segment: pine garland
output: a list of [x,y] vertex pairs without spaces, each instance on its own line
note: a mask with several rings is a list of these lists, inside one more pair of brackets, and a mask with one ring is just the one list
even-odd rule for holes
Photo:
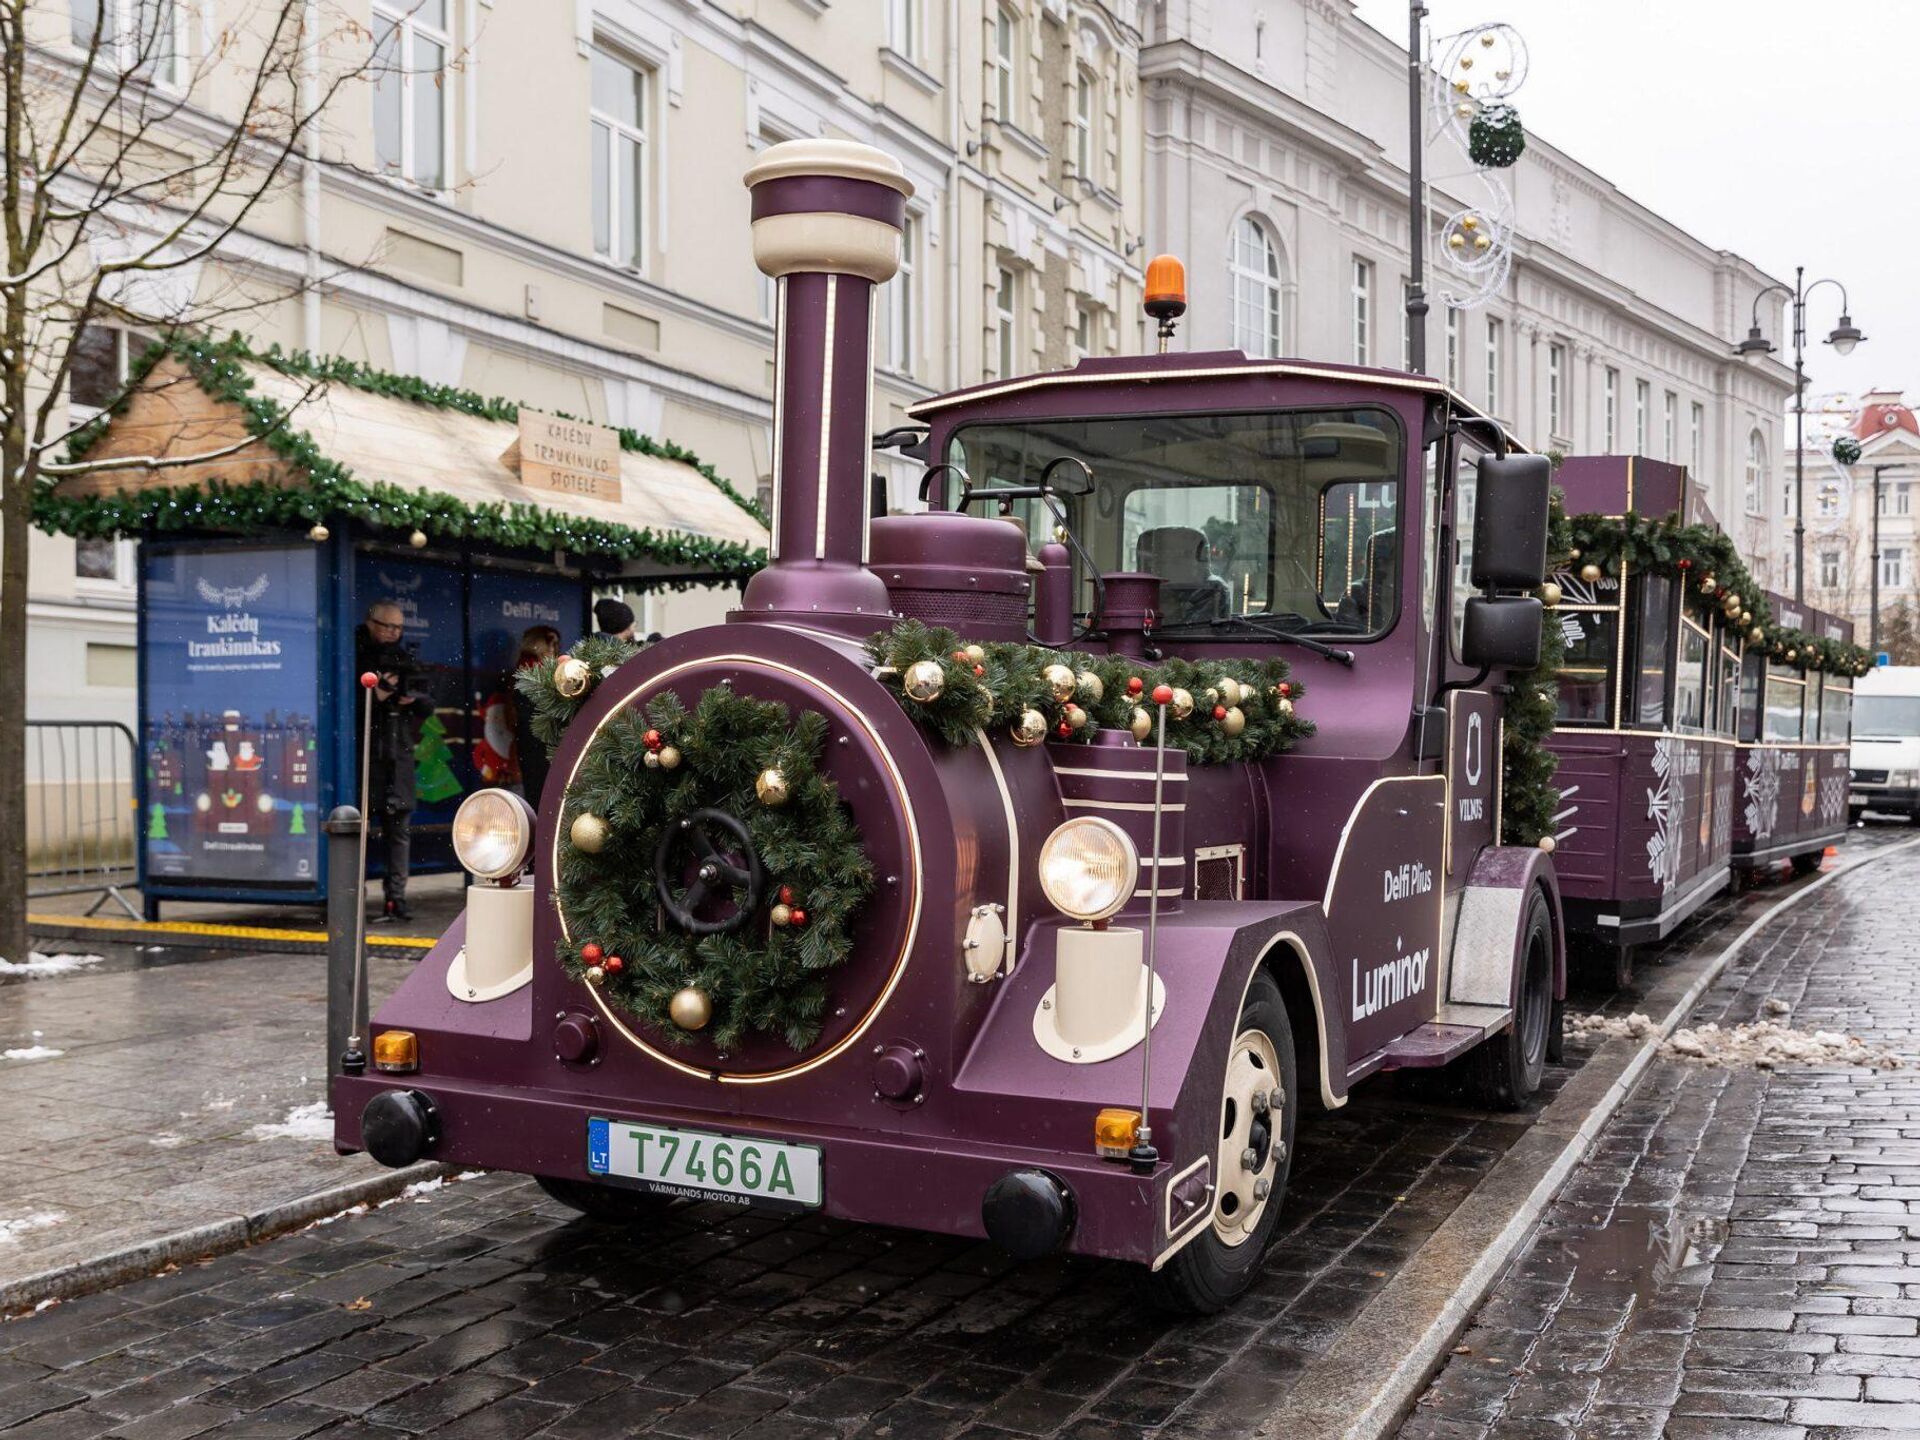
[[1767,597],[1744,565],[1730,537],[1713,526],[1681,524],[1671,515],[1654,519],[1629,511],[1623,518],[1584,513],[1570,518],[1570,564],[1593,568],[1592,579],[1604,574],[1620,576],[1623,564],[1633,571],[1683,577],[1686,600],[1701,616],[1737,620],[1751,644],[1764,645],[1771,657],[1807,670],[1857,677],[1872,667],[1872,655],[1861,646],[1830,640],[1775,623]]
[[[791,714],[783,704],[746,698],[718,685],[704,693],[690,714],[671,691],[657,695],[641,710],[625,708],[605,724],[583,757],[563,804],[557,903],[572,938],[558,947],[558,960],[570,975],[591,982],[586,945],[598,946],[601,993],[672,1042],[693,1038],[668,1018],[673,997],[689,989],[704,992],[713,1012],[704,1034],[723,1052],[754,1034],[774,1034],[799,1051],[816,1037],[830,997],[830,976],[852,953],[851,919],[872,888],[872,874],[861,838],[834,785],[819,769],[828,726],[820,713]],[[702,807],[724,810],[745,823],[770,884],[760,911],[738,930],[703,936],[688,934],[663,917],[652,879],[656,849],[671,826]],[[609,832],[600,850],[590,853],[573,844],[572,823],[585,813],[602,818]],[[778,807],[760,802],[755,778],[770,767],[782,772],[790,798]],[[805,920],[773,924],[782,885]],[[646,764],[664,745],[680,752],[675,768]],[[651,729],[661,745],[646,743]]]
[[[766,550],[727,540],[642,528],[556,512],[526,502],[467,503],[449,495],[359,479],[348,467],[326,456],[309,434],[289,424],[286,409],[257,391],[244,366],[261,363],[293,378],[332,383],[511,424],[520,408],[511,401],[377,371],[353,361],[252,350],[238,333],[223,341],[175,333],[149,348],[134,367],[135,384],[164,356],[178,357],[207,396],[239,407],[247,430],[304,475],[305,484],[288,488],[254,480],[79,496],[58,496],[54,479],[44,480],[34,498],[33,524],[50,532],[91,539],[157,533],[282,530],[342,519],[403,533],[417,530],[446,540],[622,559],[642,559],[702,573],[693,577],[661,576],[641,582],[643,588],[680,590],[715,583],[739,583],[766,563]],[[627,430],[619,431],[623,449],[687,463],[764,525],[759,509],[692,453]],[[110,416],[104,414],[75,435],[68,459],[79,463],[107,430]]]
[[[1527,672],[1509,675],[1504,710],[1503,740],[1502,843],[1532,847],[1554,833],[1560,795],[1554,779],[1560,757],[1545,744],[1557,724],[1559,675],[1566,644],[1555,610],[1550,604],[1543,608],[1539,665]],[[1548,573],[1565,568],[1570,542],[1570,531],[1561,491],[1555,487],[1549,501]]]
[[[566,654],[523,668],[515,677],[516,688],[531,706],[530,729],[550,752],[558,747],[566,726],[591,697],[600,682],[644,647],[611,635],[596,635],[581,637]],[[573,696],[563,695],[555,684],[555,673],[568,658],[580,661],[585,670],[583,689]]]
[[[1029,710],[1041,719],[1045,739],[1066,743],[1089,743],[1100,730],[1131,730],[1137,712],[1152,713],[1151,690],[1163,683],[1189,694],[1194,708],[1184,719],[1168,712],[1167,744],[1185,750],[1191,765],[1257,760],[1288,749],[1314,727],[1294,712],[1303,690],[1280,659],[1168,660],[1154,666],[1120,656],[1087,654],[1009,642],[970,645],[951,631],[908,620],[868,641],[877,676],[915,721],[949,749],[971,744],[978,730],[1015,729]],[[906,693],[912,668],[923,663],[938,666],[941,679],[938,696],[922,701]],[[1056,666],[1071,674],[1072,687],[1062,696],[1047,673]]]

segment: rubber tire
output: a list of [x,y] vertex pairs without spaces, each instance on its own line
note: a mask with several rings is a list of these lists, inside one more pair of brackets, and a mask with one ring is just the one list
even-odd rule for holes
[[1818,871],[1825,858],[1824,851],[1801,854],[1793,856],[1790,861],[1792,872],[1795,877],[1805,877]]
[[614,1225],[629,1226],[653,1221],[672,1204],[672,1198],[613,1186],[565,1178],[535,1176],[536,1183],[550,1198],[597,1222]]
[[1866,810],[1866,806],[1849,806],[1848,813],[1848,821],[1849,827],[1858,826],[1862,824]]
[[1284,1204],[1294,1148],[1297,1115],[1300,1103],[1292,1032],[1284,999],[1270,972],[1257,970],[1244,999],[1234,1037],[1254,1026],[1264,1031],[1273,1045],[1281,1070],[1281,1083],[1287,1099],[1280,1142],[1286,1147],[1276,1165],[1272,1188],[1257,1230],[1238,1246],[1228,1246],[1217,1236],[1210,1216],[1198,1236],[1147,1277],[1148,1295],[1161,1308],[1183,1315],[1213,1315],[1232,1303],[1256,1278],[1265,1252],[1272,1240]]
[[1511,1111],[1524,1108],[1538,1090],[1544,1073],[1552,1024],[1553,931],[1551,913],[1545,896],[1536,888],[1530,894],[1522,929],[1524,965],[1513,1022],[1503,1031],[1481,1045],[1467,1057],[1472,1085],[1482,1103],[1490,1108]]

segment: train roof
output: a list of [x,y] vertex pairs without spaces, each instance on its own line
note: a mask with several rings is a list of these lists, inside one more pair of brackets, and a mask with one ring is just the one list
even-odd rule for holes
[[1765,593],[1775,624],[1807,633],[1826,640],[1852,643],[1854,628],[1852,620],[1826,612],[1768,589]]
[[1720,528],[1707,503],[1703,486],[1691,482],[1685,466],[1637,455],[1578,455],[1565,457],[1555,472],[1555,483],[1562,489],[1568,513],[1620,516],[1630,511],[1648,517],[1676,516],[1683,524],[1704,524]]

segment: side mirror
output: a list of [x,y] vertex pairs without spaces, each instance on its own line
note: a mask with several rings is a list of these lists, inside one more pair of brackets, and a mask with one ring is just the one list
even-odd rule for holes
[[1552,463],[1544,456],[1523,455],[1502,457],[1485,456],[1478,461],[1473,527],[1472,584],[1480,589],[1534,589],[1546,579],[1546,551]]
[[1527,670],[1539,665],[1544,604],[1536,597],[1530,597],[1470,598],[1465,602],[1461,652],[1462,662],[1474,668]]

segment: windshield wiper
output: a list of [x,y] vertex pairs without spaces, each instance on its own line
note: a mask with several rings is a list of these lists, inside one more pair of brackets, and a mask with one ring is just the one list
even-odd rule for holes
[[1336,648],[1278,626],[1264,623],[1245,616],[1227,616],[1213,619],[1208,623],[1214,628],[1232,626],[1246,629],[1279,641],[1300,646],[1327,659],[1351,668],[1356,663],[1353,651]]

